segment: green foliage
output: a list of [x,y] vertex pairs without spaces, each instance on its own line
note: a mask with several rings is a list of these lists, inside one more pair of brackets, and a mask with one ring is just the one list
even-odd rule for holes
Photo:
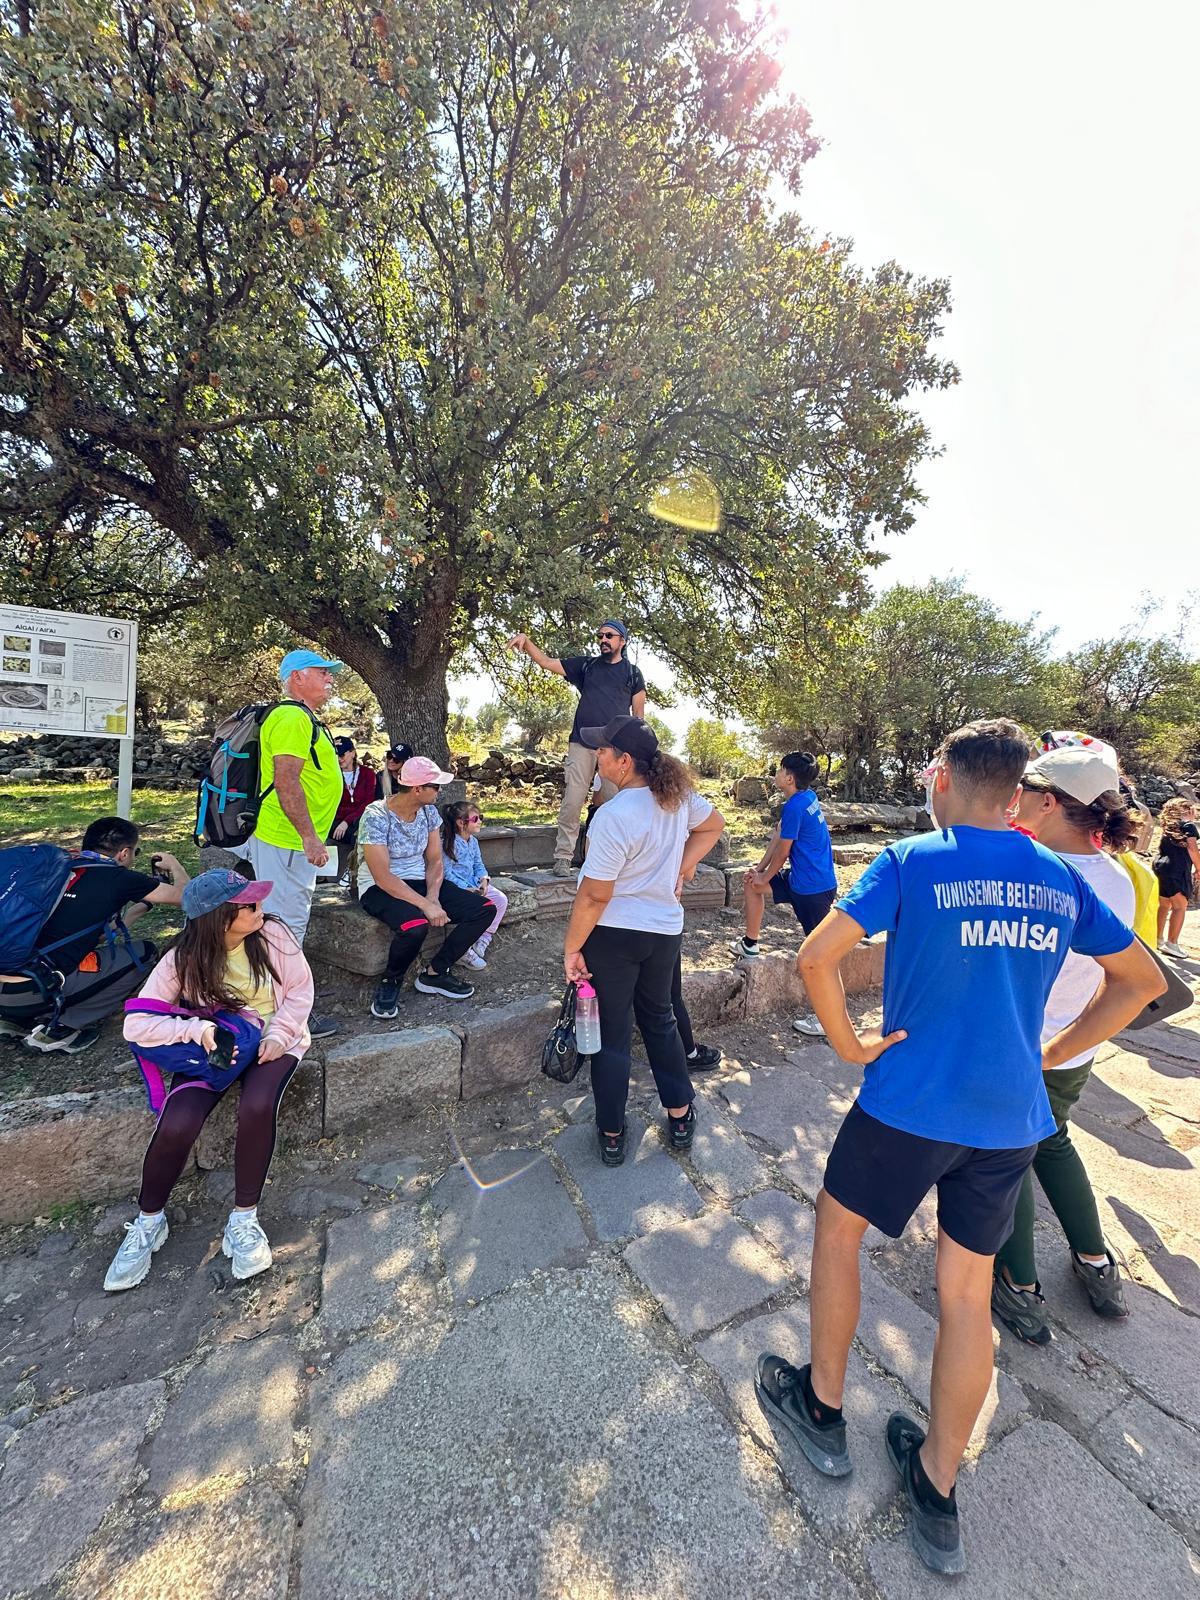
[[651,711],[647,710],[644,720],[656,735],[661,749],[670,752],[674,750],[676,739],[675,735],[670,727],[662,718]]
[[561,677],[543,672],[527,660],[510,660],[502,662],[495,675],[497,699],[481,709],[478,718],[481,732],[486,729],[488,736],[503,739],[510,725],[516,727],[520,748],[529,753],[550,742],[564,748],[578,702],[578,696]]
[[702,777],[712,778],[742,774],[756,765],[739,740],[738,735],[717,720],[696,719],[689,725],[686,736],[686,750],[688,761]]
[[[780,96],[763,21],[719,0],[595,0],[542,4],[295,0],[0,1],[0,551],[13,600],[62,604],[86,541],[107,541],[114,523],[172,559],[213,625],[235,638],[268,618],[346,659],[378,694],[390,732],[444,755],[447,663],[490,631],[516,624],[575,626],[617,605],[688,685],[724,684],[748,655],[794,637],[823,638],[825,623],[861,601],[872,533],[908,527],[928,438],[907,398],[957,377],[931,350],[949,303],[946,284],[854,265],[848,242],[816,239],[792,207],[813,142],[805,108]],[[726,514],[717,533],[687,533],[646,518],[651,488],[679,466],[704,469],[720,487]],[[137,558],[109,570],[111,607],[149,618],[152,603]]]
[[1188,657],[1177,637],[1147,637],[1143,631],[1149,618],[1143,616],[1127,631],[1110,639],[1094,641],[1067,655],[1061,665],[1059,692],[1064,719],[1053,726],[1077,727],[1113,743],[1132,772],[1154,766],[1176,773],[1193,770],[1200,748],[1200,726],[1197,709],[1200,698],[1200,664]]

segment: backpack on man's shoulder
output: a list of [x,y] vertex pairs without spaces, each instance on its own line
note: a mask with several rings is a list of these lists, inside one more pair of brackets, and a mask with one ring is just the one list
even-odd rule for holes
[[261,804],[274,789],[273,781],[262,787],[260,764],[261,727],[272,712],[286,706],[303,710],[313,724],[309,755],[318,769],[320,765],[317,747],[323,725],[308,707],[295,700],[247,704],[218,722],[210,749],[207,770],[198,786],[194,838],[197,845],[226,847],[245,843],[254,832]]
[[0,974],[24,978],[36,984],[48,1002],[62,990],[64,975],[55,965],[52,954],[61,946],[77,941],[82,933],[99,933],[111,924],[122,926],[117,918],[109,918],[89,928],[79,929],[49,945],[37,949],[37,941],[70,884],[85,870],[121,870],[115,861],[94,853],[72,853],[55,844],[18,845],[0,851]]

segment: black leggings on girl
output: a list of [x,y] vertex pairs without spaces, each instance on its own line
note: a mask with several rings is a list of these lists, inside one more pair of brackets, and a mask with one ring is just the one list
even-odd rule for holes
[[[241,1076],[234,1159],[235,1205],[250,1208],[258,1204],[275,1147],[278,1110],[282,1095],[298,1065],[296,1056],[285,1055],[265,1063],[257,1061]],[[220,1093],[198,1085],[189,1085],[171,1093],[163,1107],[144,1158],[139,1205],[145,1214],[162,1211],[207,1118],[228,1090]]]

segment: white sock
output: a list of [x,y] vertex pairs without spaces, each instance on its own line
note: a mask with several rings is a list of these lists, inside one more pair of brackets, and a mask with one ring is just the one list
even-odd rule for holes
[[230,1216],[230,1220],[236,1219],[241,1220],[257,1220],[257,1205],[251,1207],[243,1208],[236,1207],[231,1210]]
[[1077,1257],[1081,1263],[1086,1264],[1095,1268],[1102,1270],[1109,1265],[1107,1256],[1097,1259],[1076,1252]]
[[165,1210],[160,1210],[154,1213],[148,1213],[144,1211],[140,1211],[139,1216],[139,1220],[146,1224],[155,1225],[164,1219],[165,1215]]

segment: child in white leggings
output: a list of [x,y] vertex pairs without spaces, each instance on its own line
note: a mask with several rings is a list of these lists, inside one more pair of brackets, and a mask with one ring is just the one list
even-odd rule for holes
[[462,964],[474,969],[486,968],[486,951],[507,910],[509,897],[490,883],[477,837],[483,822],[477,805],[469,800],[446,804],[442,809],[442,846],[446,879],[465,890],[479,893],[495,906],[495,915],[485,931],[461,958]]

